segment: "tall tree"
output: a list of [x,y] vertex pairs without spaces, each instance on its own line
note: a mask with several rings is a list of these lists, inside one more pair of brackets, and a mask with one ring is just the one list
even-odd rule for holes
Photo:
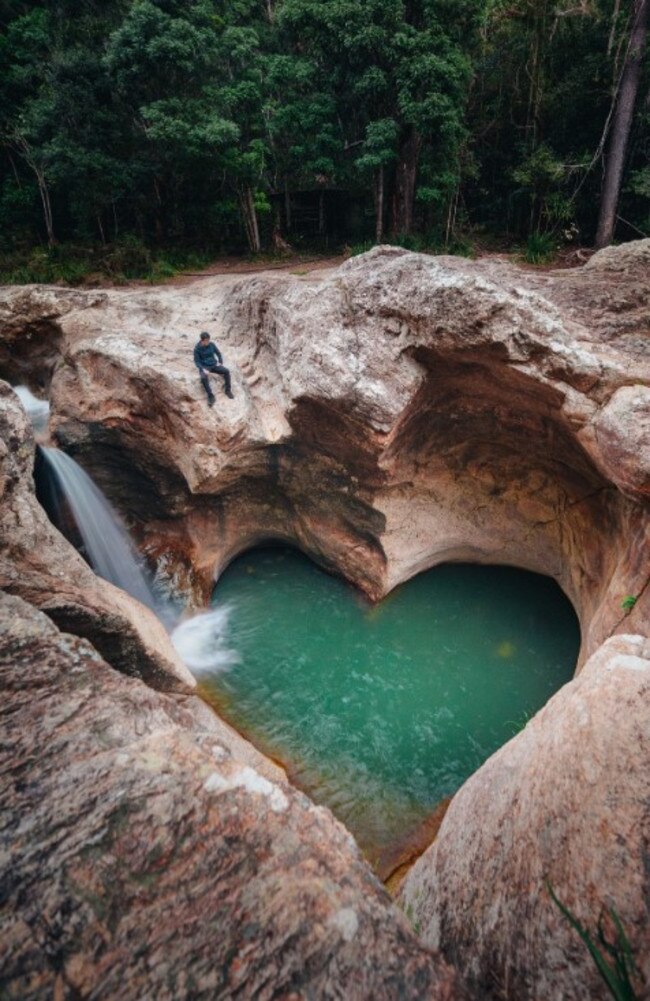
[[596,240],[596,247],[601,248],[611,243],[614,235],[623,174],[645,50],[650,12],[650,0],[635,0],[633,10],[628,49],[625,56],[618,93],[615,97],[615,106],[609,150],[605,162],[605,169]]
[[320,75],[336,103],[340,135],[340,162],[343,169],[348,150],[356,150],[357,180],[374,172],[378,217],[376,232],[383,232],[384,200],[390,198],[390,228],[394,236],[406,236],[413,230],[415,199],[431,200],[439,194],[441,178],[448,173],[440,168],[440,160],[456,158],[463,134],[464,106],[471,73],[469,57],[480,11],[480,0],[405,0],[368,0],[363,4],[349,0],[284,0],[279,15],[295,47],[322,69]]

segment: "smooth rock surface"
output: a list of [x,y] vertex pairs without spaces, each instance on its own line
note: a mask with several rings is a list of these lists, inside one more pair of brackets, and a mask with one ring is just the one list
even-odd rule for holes
[[601,911],[613,907],[621,920],[643,978],[635,983],[638,998],[650,997],[650,676],[650,639],[623,635],[608,640],[587,663],[578,677],[559,691],[523,731],[491,757],[454,797],[435,841],[409,872],[399,898],[424,940],[464,972],[480,997],[521,1001],[557,998],[585,1001],[610,998],[583,943],[545,891],[546,878],[559,898],[594,936]]
[[[207,278],[188,285],[92,292],[39,288],[7,289],[0,292],[1,339],[23,346],[12,377],[24,376],[28,335],[38,357],[50,350],[52,426],[59,441],[77,457],[136,529],[147,554],[205,601],[215,577],[233,556],[261,540],[276,538],[293,543],[376,598],[423,569],[448,560],[507,563],[550,575],[558,581],[577,608],[583,635],[581,662],[615,631],[645,631],[650,617],[648,509],[650,394],[650,274],[645,266],[649,240],[594,255],[589,267],[563,272],[525,271],[499,259],[434,258],[382,246],[331,271],[302,278],[283,273]],[[190,353],[201,328],[212,332],[233,371],[235,400],[226,399],[217,383],[217,405],[209,411]],[[632,613],[625,617],[620,604],[626,594],[640,597]]]
[[[289,541],[375,598],[420,571],[449,559],[510,564],[554,576],[574,603],[581,623],[583,672],[466,784],[453,800],[436,842],[407,878],[403,897],[418,928],[472,977],[485,996],[516,1001],[604,997],[584,947],[543,892],[544,876],[581,920],[593,928],[601,905],[616,906],[648,979],[648,650],[650,550],[648,426],[650,373],[650,240],[595,254],[587,267],[559,272],[526,271],[498,258],[471,262],[378,248],[331,271],[303,278],[281,273],[202,279],[190,284],[96,292],[32,287],[0,290],[0,374],[51,392],[53,430],[59,442],[87,468],[137,533],[142,549],[174,582],[205,602],[220,571],[236,554],[263,540]],[[347,855],[345,865],[333,867],[337,917],[315,905],[309,929],[269,919],[269,950],[252,975],[256,950],[246,953],[244,986],[228,980],[232,994],[284,984],[290,998],[295,967],[270,957],[297,954],[303,975],[329,968],[309,934],[354,936]],[[394,997],[428,997],[429,981],[413,988],[427,963],[400,923],[400,932],[359,940]],[[4,578],[12,589],[47,608],[47,598],[77,608],[74,572],[62,586],[23,543],[6,549]],[[227,855],[250,814],[239,804],[251,777],[235,767],[211,781],[209,795],[235,797],[236,808],[223,819],[222,865],[238,888],[251,881],[247,855]],[[217,392],[217,405],[209,411],[190,353],[201,329],[211,331],[233,372],[234,401]],[[282,913],[295,918],[308,898],[294,856],[283,854],[264,885],[275,891],[283,871]],[[282,853],[287,814],[266,810],[245,828],[253,842]],[[163,859],[174,856],[174,844],[153,825],[140,839],[135,871],[148,875],[140,891],[146,901],[150,871],[141,860],[160,837]],[[331,997],[383,996],[348,972],[361,963],[357,953],[341,971]],[[149,782],[157,796],[172,773],[198,791],[192,767],[176,773],[176,743],[168,771],[153,753]],[[5,458],[8,529],[15,532],[14,485],[29,474]],[[325,852],[336,851],[342,832],[329,818],[326,827],[306,825]],[[257,881],[234,923],[243,940],[261,898]],[[164,885],[170,909],[182,915],[186,899],[175,882]],[[166,955],[173,941],[156,915],[156,955]],[[189,841],[213,850],[200,811]],[[185,926],[198,936],[198,957],[208,955],[201,922],[189,915]],[[374,908],[376,886],[363,869],[361,896]],[[11,538],[41,540],[42,522],[31,536],[22,524]],[[305,801],[284,790],[305,826]],[[267,815],[278,823],[276,840],[267,841]],[[221,937],[211,936],[211,955],[220,955]],[[78,984],[91,976],[81,962]]]
[[7,999],[194,999],[400,999],[464,999],[450,968],[418,943],[407,922],[369,870],[350,837],[330,814],[287,786],[273,781],[233,757],[211,726],[199,726],[189,704],[195,699],[162,694],[112,670],[86,641],[59,632],[49,620],[16,597],[0,596],[0,682],[3,689],[0,806],[1,891],[0,896],[0,995]]
[[89,638],[114,666],[163,690],[190,690],[195,684],[192,675],[178,657],[163,626],[149,610],[117,588],[96,576],[73,548],[50,523],[36,499],[32,472],[34,464],[34,440],[30,423],[17,397],[6,383],[0,383],[0,589],[19,595],[43,610],[63,628]]

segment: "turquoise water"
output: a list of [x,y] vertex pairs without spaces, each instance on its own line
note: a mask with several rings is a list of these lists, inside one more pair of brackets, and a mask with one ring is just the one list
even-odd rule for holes
[[293,550],[268,549],[253,551],[235,561],[222,576],[214,593],[215,602],[230,606],[227,641],[241,659],[226,671],[204,678],[204,689],[226,718],[257,745],[286,764],[292,779],[318,802],[329,806],[375,862],[406,839],[432,810],[520,728],[574,672],[579,642],[578,622],[568,601],[551,580],[511,568],[446,564],[414,578],[376,606]]

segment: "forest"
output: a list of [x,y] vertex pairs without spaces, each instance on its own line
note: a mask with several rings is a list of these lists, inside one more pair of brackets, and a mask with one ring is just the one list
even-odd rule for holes
[[82,280],[89,275],[163,277],[221,254],[328,253],[391,241],[415,249],[471,254],[476,246],[518,248],[530,262],[548,260],[563,246],[594,246],[650,235],[650,78],[648,58],[648,0],[125,0],[0,0],[0,280]]

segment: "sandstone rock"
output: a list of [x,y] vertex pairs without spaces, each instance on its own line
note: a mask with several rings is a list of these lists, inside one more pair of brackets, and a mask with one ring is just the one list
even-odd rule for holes
[[427,943],[464,971],[480,997],[528,999],[557,998],[586,1001],[610,997],[584,945],[549,897],[544,884],[547,878],[558,897],[593,934],[602,909],[614,909],[622,922],[642,974],[637,996],[647,998],[650,981],[650,748],[650,640],[639,636],[618,636],[608,640],[588,662],[577,679],[561,689],[521,733],[491,757],[454,797],[436,840],[409,873],[401,890],[401,901]]
[[607,247],[599,251],[589,259],[585,266],[586,269],[601,272],[634,274],[638,273],[647,278],[650,267],[650,239],[643,239],[620,245]]
[[[376,598],[415,573],[447,560],[507,563],[554,576],[575,604],[582,628],[581,662],[615,630],[647,628],[650,605],[648,579],[647,454],[650,301],[648,273],[628,263],[621,274],[595,267],[553,273],[525,272],[499,260],[474,262],[412,254],[397,248],[377,248],[328,273],[299,279],[285,273],[208,279],[179,287],[88,292],[37,289],[2,292],[0,312],[7,330],[31,329],[44,312],[57,329],[60,354],[52,379],[53,426],[60,442],[86,467],[135,529],[149,558],[162,561],[204,601],[220,571],[234,555],[262,540],[279,539],[293,543]],[[204,327],[214,334],[234,372],[235,401],[218,394],[216,409],[209,411],[190,355],[195,338]],[[627,594],[642,595],[630,619],[623,621],[621,601]],[[618,249],[630,259],[643,259],[644,243]]]
[[113,665],[163,690],[189,690],[195,685],[193,677],[178,658],[162,625],[150,611],[112,585],[96,577],[83,560],[50,523],[36,500],[32,475],[34,460],[34,442],[30,424],[17,397],[6,383],[0,383],[0,588],[23,597],[43,610],[63,628],[91,639]]
[[[21,335],[31,333],[51,386],[54,428],[59,442],[80,460],[136,530],[144,551],[205,597],[229,559],[260,540],[285,539],[377,598],[413,574],[447,560],[507,563],[548,574],[557,580],[576,606],[582,630],[581,664],[613,633],[647,633],[649,620],[648,415],[650,300],[645,241],[595,256],[589,267],[554,273],[521,270],[502,260],[466,261],[378,248],[330,272],[299,278],[286,274],[206,279],[186,286],[85,293],[31,288],[0,291],[0,338],[13,349],[0,355],[0,370],[13,378],[36,377]],[[585,997],[600,990],[583,948],[539,889],[545,874],[584,923],[595,920],[601,903],[617,906],[637,950],[646,947],[643,910],[646,773],[641,735],[645,671],[630,672],[640,640],[623,640],[611,670],[590,667],[456,795],[436,844],[407,880],[407,899],[426,934],[460,959],[484,989],[520,998]],[[233,371],[236,398],[208,410],[190,352],[200,329],[212,331]],[[16,591],[19,567],[33,558],[22,548],[11,558]],[[230,781],[239,787],[248,780],[229,773],[214,782],[214,794]],[[151,782],[158,793],[160,758],[154,755]],[[286,968],[268,960],[266,980]],[[628,615],[620,603],[631,594],[638,599]],[[250,872],[236,854],[245,882]]]
[[0,920],[0,994],[6,999],[75,998],[165,999],[244,998],[446,999],[465,997],[449,967],[417,942],[404,918],[362,860],[351,838],[326,810],[314,807],[305,797],[234,759],[210,727],[198,727],[184,699],[158,693],[112,670],[87,642],[64,634],[17,597],[0,596],[0,667],[3,727],[0,829],[3,863]]
[[582,439],[600,468],[621,491],[632,496],[650,495],[650,387],[643,385],[633,385],[620,387],[595,416]]

